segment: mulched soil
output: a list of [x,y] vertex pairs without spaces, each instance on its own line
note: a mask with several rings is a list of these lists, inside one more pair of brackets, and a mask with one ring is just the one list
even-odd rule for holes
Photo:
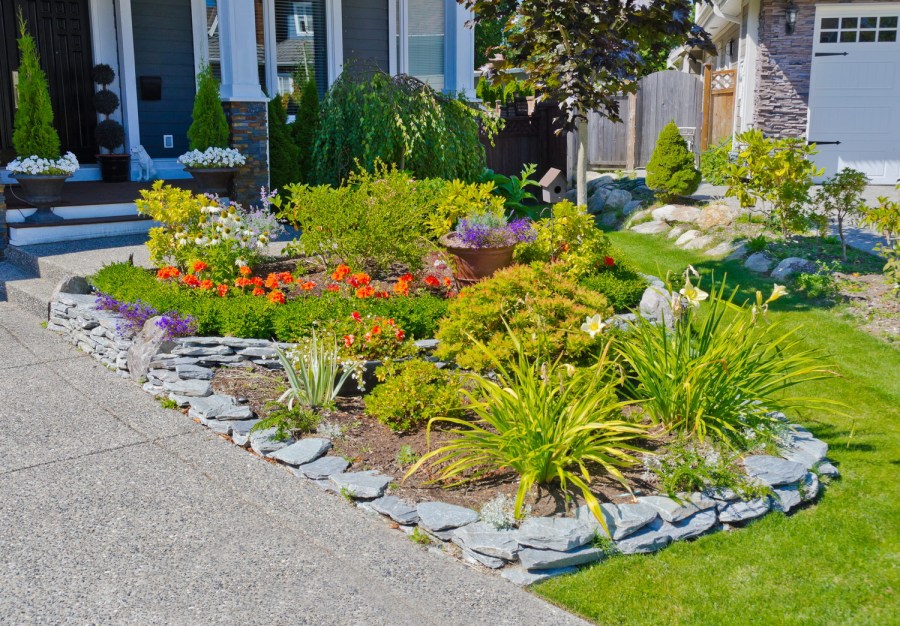
[[[398,478],[390,488],[390,493],[411,502],[438,500],[479,510],[483,504],[501,494],[514,498],[518,486],[516,473],[509,471],[500,471],[474,482],[450,488],[427,483],[429,476],[424,468],[404,481],[399,481],[409,468],[397,459],[402,447],[408,446],[418,456],[449,441],[450,437],[446,432],[436,429],[431,432],[430,441],[424,428],[417,432],[399,435],[366,414],[364,398],[339,398],[335,409],[323,413],[322,422],[338,425],[343,433],[334,443],[332,454],[342,455],[353,463],[348,471],[376,470]],[[245,398],[258,416],[265,417],[269,412],[268,404],[279,396],[287,386],[283,373],[255,366],[251,369],[237,368],[223,368],[217,371],[212,383],[215,392]],[[572,510],[583,503],[583,498],[577,491],[566,493],[557,488],[534,488],[525,502],[531,506],[531,515],[548,515]],[[598,470],[593,472],[592,490],[601,501],[621,501],[628,495],[617,481]],[[647,481],[640,466],[623,472],[634,492],[655,492],[654,481]],[[646,450],[651,451],[665,444],[665,440],[646,441]]]
[[900,349],[900,298],[894,293],[882,274],[850,274],[836,273],[840,295],[846,306],[846,311],[858,324],[863,330],[890,343]]

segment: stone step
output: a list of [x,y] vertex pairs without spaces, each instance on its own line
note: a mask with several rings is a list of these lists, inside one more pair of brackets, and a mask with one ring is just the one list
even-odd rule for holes
[[49,303],[55,288],[59,281],[45,278],[39,278],[7,262],[0,262],[0,301],[7,301],[18,306],[22,310],[42,320],[47,320]]

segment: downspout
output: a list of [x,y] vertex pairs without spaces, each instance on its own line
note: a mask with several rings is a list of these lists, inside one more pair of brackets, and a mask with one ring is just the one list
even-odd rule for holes
[[725,14],[721,9],[717,3],[713,2],[712,7],[713,13],[717,16],[729,22],[741,25],[741,16],[737,14],[737,16]]

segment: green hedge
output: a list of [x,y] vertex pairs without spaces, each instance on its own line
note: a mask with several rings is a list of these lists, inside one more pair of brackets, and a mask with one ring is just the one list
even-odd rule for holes
[[446,312],[447,304],[443,299],[430,295],[382,300],[353,300],[329,293],[319,297],[313,296],[290,300],[284,305],[270,304],[265,298],[248,295],[230,295],[223,299],[213,292],[204,292],[158,281],[152,272],[126,263],[108,265],[88,279],[97,290],[124,302],[142,301],[161,311],[173,311],[194,317],[201,335],[275,339],[282,341],[294,341],[303,336],[308,335],[315,322],[326,322],[347,317],[355,310],[364,315],[376,315],[394,318],[399,326],[414,338],[429,338],[434,336],[438,321]]

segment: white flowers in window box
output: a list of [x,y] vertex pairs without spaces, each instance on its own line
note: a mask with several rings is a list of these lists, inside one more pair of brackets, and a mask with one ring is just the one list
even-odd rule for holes
[[73,153],[68,152],[63,156],[57,159],[46,159],[34,155],[23,158],[17,158],[7,164],[6,169],[14,176],[18,175],[41,176],[69,176],[79,169],[79,162]]
[[231,148],[210,147],[203,151],[197,150],[190,151],[178,157],[178,162],[187,168],[196,169],[229,168],[236,168],[246,164],[246,157],[241,154],[238,150]]

